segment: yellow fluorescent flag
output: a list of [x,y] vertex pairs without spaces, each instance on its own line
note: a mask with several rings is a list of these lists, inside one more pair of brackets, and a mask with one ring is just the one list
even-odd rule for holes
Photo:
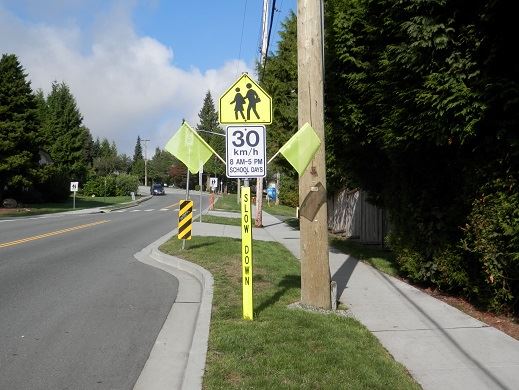
[[166,142],[165,150],[171,153],[186,165],[191,173],[195,174],[199,172],[201,166],[203,166],[212,155],[214,151],[185,121],[182,125],[167,143]]
[[298,132],[297,132],[281,147],[279,151],[296,170],[300,176],[302,175],[318,149],[321,143],[321,141],[311,126],[307,123],[305,123]]

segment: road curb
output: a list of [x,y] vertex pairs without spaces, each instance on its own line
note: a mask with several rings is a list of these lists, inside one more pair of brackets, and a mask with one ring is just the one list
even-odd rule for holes
[[179,281],[179,290],[177,296],[153,347],[149,357],[133,389],[159,390],[166,389],[198,389],[202,387],[202,383],[206,359],[212,306],[213,288],[213,278],[210,272],[199,266],[162,252],[157,248],[176,234],[176,229],[163,236],[139,252],[134,255],[139,261],[166,271],[176,277]]
[[101,208],[99,212],[104,213],[108,213],[112,211],[124,209],[133,207],[139,205],[139,204],[152,198],[152,197],[153,196],[149,195],[148,196],[144,196],[144,197],[135,201],[133,201],[127,204],[121,204],[113,207],[107,206],[111,208]]

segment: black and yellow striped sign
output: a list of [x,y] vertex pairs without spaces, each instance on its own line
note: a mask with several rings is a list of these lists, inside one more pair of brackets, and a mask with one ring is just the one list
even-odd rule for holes
[[179,211],[178,234],[178,239],[184,239],[191,240],[192,222],[193,201],[185,200],[180,201]]

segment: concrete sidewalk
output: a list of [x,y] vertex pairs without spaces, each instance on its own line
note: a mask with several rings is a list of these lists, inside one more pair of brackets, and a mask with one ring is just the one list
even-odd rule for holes
[[[337,281],[339,300],[348,306],[355,317],[375,335],[396,360],[405,365],[413,377],[426,389],[519,389],[519,341],[483,323],[399,280],[389,276],[349,256],[332,249],[329,256],[332,279]],[[271,215],[263,213],[264,229],[253,229],[253,239],[276,241],[288,248],[296,257],[300,259],[299,232]],[[194,222],[192,235],[233,237],[240,238],[240,226],[216,225]],[[230,215],[212,211],[213,215]]]

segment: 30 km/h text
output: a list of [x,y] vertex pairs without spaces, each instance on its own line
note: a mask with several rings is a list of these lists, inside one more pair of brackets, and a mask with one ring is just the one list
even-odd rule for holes
[[261,125],[239,125],[227,127],[226,140],[226,155],[227,177],[242,178],[254,178],[265,177],[266,173],[266,150],[265,146],[266,140],[266,134],[265,127]]

